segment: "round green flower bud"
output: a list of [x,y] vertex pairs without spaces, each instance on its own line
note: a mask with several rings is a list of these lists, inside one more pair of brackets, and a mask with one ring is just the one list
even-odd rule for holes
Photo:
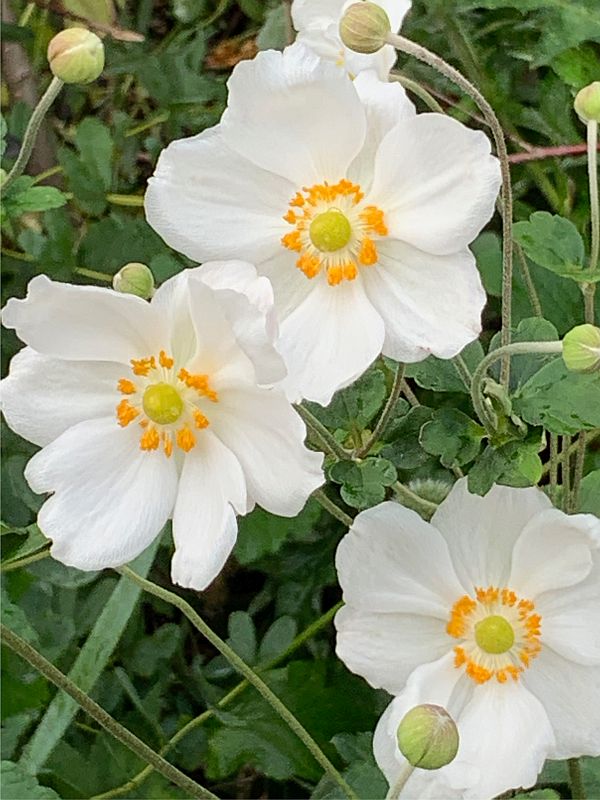
[[397,731],[397,741],[400,751],[411,765],[423,769],[432,770],[439,769],[453,761],[457,753],[459,742],[459,736],[457,728],[453,720],[445,709],[441,706],[429,704],[424,704],[415,707],[406,714],[401,721]]
[[600,369],[600,328],[590,324],[584,324],[575,327],[564,336],[562,343],[563,347],[562,351],[563,359],[568,369],[577,372],[591,372]]
[[574,102],[574,107],[576,112],[582,121],[587,124],[590,120],[600,123],[600,81],[595,81],[579,91]]
[[97,79],[102,73],[104,66],[104,45],[98,36],[85,28],[74,27],[63,30],[53,37],[48,45],[47,56],[51,71],[58,78],[67,84],[87,84]]
[[390,21],[385,10],[375,3],[364,0],[351,5],[345,12],[340,23],[340,37],[344,45],[353,51],[364,54],[373,54],[380,50],[385,44],[386,35],[391,31]]
[[151,271],[145,264],[136,262],[130,262],[121,268],[113,277],[113,288],[118,292],[130,294],[146,299],[150,299],[153,295],[155,286],[154,282],[154,278]]

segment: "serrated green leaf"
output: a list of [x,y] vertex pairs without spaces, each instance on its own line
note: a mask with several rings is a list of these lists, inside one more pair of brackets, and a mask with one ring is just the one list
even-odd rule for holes
[[0,765],[1,782],[1,795],[4,800],[60,800],[59,796],[55,791],[48,787],[39,784],[36,778],[30,774],[18,764],[8,761],[2,761]]
[[579,431],[600,427],[600,373],[580,374],[569,371],[561,358],[556,358],[536,373],[523,385],[514,397],[513,402],[514,411],[525,421],[533,425],[542,425],[553,433],[570,435]]
[[536,485],[541,479],[543,472],[543,464],[539,455],[542,445],[535,442],[512,441],[498,448],[488,445],[471,469],[468,476],[469,491],[476,494],[485,495],[491,488],[494,483],[518,487],[526,487]]
[[591,282],[600,281],[600,268],[593,271],[584,269],[585,249],[583,240],[574,224],[565,218],[542,211],[538,211],[531,215],[529,221],[518,222],[514,227],[514,238],[523,248],[527,256],[537,264],[563,277],[582,282]]
[[372,368],[349,387],[337,392],[329,405],[325,409],[313,403],[307,403],[307,407],[331,430],[340,429],[350,431],[354,429],[361,430],[365,429],[376,416],[384,404],[387,392],[385,376],[379,368]]
[[[407,365],[405,372],[406,376],[414,379],[419,386],[438,392],[452,392],[469,393],[469,388],[465,385],[452,360],[444,360],[431,356],[423,361]],[[483,357],[483,350],[479,341],[475,341],[465,347],[461,354],[469,370],[473,372]]]
[[444,408],[434,412],[432,420],[424,425],[421,430],[419,440],[424,450],[431,454],[439,456],[442,465],[449,468],[466,464],[474,460],[477,456],[480,450],[482,440],[486,435],[485,429],[461,411],[451,408]]
[[341,495],[344,501],[353,508],[362,509],[372,506],[383,500],[386,494],[386,488],[392,485],[397,478],[397,473],[393,463],[383,458],[368,458],[358,463],[345,461],[334,464],[330,471],[330,477],[335,482],[341,484]]

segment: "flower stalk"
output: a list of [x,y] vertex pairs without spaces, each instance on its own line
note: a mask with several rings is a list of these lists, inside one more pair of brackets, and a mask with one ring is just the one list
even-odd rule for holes
[[394,785],[391,786],[386,796],[386,800],[398,800],[402,791],[415,769],[416,768],[407,762]]
[[76,701],[86,713],[115,738],[161,774],[168,780],[181,788],[193,798],[218,800],[217,796],[197,783],[168,762],[127,729],[120,724],[41,654],[14,632],[2,624],[0,628],[2,642],[39,672],[49,681]]
[[3,185],[3,191],[6,192],[12,184],[24,171],[30,158],[40,127],[47,112],[58,95],[64,84],[64,82],[58,78],[54,77],[32,113],[24,135],[22,146],[16,160]]
[[370,436],[363,446],[357,449],[354,454],[356,458],[364,458],[379,440],[385,431],[396,407],[397,402],[401,395],[405,368],[403,364],[398,364],[395,372],[391,390],[384,408]]
[[[513,256],[512,226],[513,206],[510,167],[504,134],[500,123],[492,107],[478,89],[461,73],[446,62],[438,55],[402,36],[389,32],[386,37],[386,42],[392,45],[398,50],[414,57],[418,60],[429,65],[456,84],[472,98],[482,112],[486,122],[491,129],[500,163],[502,178],[503,258],[502,289],[502,316],[501,343],[503,347],[510,343],[511,323]],[[508,388],[510,373],[510,358],[508,354],[502,359],[501,383]]]

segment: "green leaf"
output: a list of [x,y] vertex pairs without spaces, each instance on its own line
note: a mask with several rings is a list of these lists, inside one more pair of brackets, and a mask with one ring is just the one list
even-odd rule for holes
[[385,376],[379,368],[372,368],[349,387],[336,393],[331,402],[325,409],[313,403],[307,403],[307,407],[331,430],[342,429],[348,431],[355,429],[362,430],[374,419],[384,403],[387,393]]
[[75,142],[78,152],[66,147],[60,149],[58,159],[68,179],[69,186],[81,208],[92,215],[101,215],[107,206],[106,195],[111,186],[112,180],[113,141],[109,129],[98,119],[88,116],[78,126],[75,136]]
[[267,663],[282,653],[289,647],[296,635],[298,626],[296,620],[289,616],[281,616],[273,622],[266,632],[262,640],[259,648],[257,661],[261,664]]
[[156,629],[150,636],[146,636],[139,641],[127,661],[127,666],[132,672],[146,678],[153,676],[159,669],[163,669],[177,650],[181,642],[182,632],[179,626],[173,623],[165,623]]
[[533,425],[542,425],[553,433],[570,435],[579,431],[600,427],[600,373],[581,374],[568,371],[561,357],[544,366],[523,385],[514,397],[513,402],[514,411],[525,421]]
[[439,456],[442,465],[449,468],[466,464],[474,460],[479,453],[482,439],[486,436],[485,429],[459,410],[451,408],[443,408],[434,412],[432,420],[424,425],[420,434],[420,442],[422,446],[428,453]]
[[[423,361],[407,365],[405,373],[407,377],[413,378],[420,387],[439,392],[459,392],[469,394],[469,389],[464,383],[452,361],[439,359],[431,355]],[[473,372],[483,357],[483,350],[480,342],[476,340],[467,346],[460,354],[464,360],[471,373]]]
[[61,207],[68,201],[65,194],[55,187],[49,186],[33,186],[33,179],[29,176],[20,176],[12,185],[4,196],[3,201],[6,215],[10,218],[17,218],[26,213],[40,212]]
[[600,468],[591,472],[584,477],[581,482],[579,512],[584,513],[590,513],[600,517]]
[[382,449],[381,456],[390,461],[399,469],[409,470],[414,469],[424,464],[429,457],[420,444],[420,432],[423,425],[432,419],[433,410],[425,406],[418,406],[413,408],[403,417],[392,425],[385,437],[391,442]]
[[552,68],[561,79],[577,91],[598,79],[600,72],[600,58],[598,54],[598,49],[591,44],[583,44],[578,47],[572,48],[561,53],[552,60],[551,64]]
[[[112,654],[138,601],[142,590],[123,575],[119,581],[103,611],[100,615],[68,674],[72,681],[82,690],[88,692],[93,688]],[[46,710],[32,737],[24,748],[20,763],[28,772],[37,773],[44,764],[52,751],[61,739],[79,708],[76,702],[62,692],[58,692]],[[154,543],[132,563],[132,568],[145,578],[148,573],[159,545],[160,537],[157,537]]]
[[12,602],[3,585],[1,592],[2,601],[1,606],[1,615],[2,623],[34,646],[38,646],[39,639],[37,633],[30,623],[24,610],[19,606]]
[[469,490],[474,494],[484,495],[489,491],[494,483],[518,487],[526,487],[536,485],[541,479],[543,472],[543,466],[539,453],[543,447],[542,443],[532,442],[511,441],[499,448],[488,446],[470,470],[468,477]]
[[288,43],[288,35],[289,27],[288,10],[285,3],[281,3],[268,11],[265,21],[257,37],[257,44],[260,50],[274,49],[279,50],[283,50]]
[[[367,731],[355,734],[342,733],[333,737],[332,742],[339,754],[344,760],[348,766],[342,772],[343,776],[361,800],[372,800],[385,797],[387,792],[387,782],[374,760],[372,745],[372,734]],[[338,800],[340,794],[339,787],[328,777],[324,776],[311,795],[311,800]]]
[[40,785],[35,777],[27,772],[22,766],[10,761],[2,761],[0,765],[0,771],[1,779],[0,783],[1,789],[1,795],[4,800],[60,800],[59,795],[53,790],[48,787]]
[[[516,329],[512,329],[511,342],[547,341],[557,341],[559,337],[555,326],[547,320],[539,317],[530,317],[520,321]],[[556,354],[537,354],[529,353],[511,357],[511,386],[513,390],[521,386],[546,364],[556,358]],[[501,334],[497,332],[491,340],[489,350],[491,352],[501,346]],[[500,364],[498,363],[492,367],[491,372],[498,381],[500,372]]]
[[310,500],[296,518],[292,519],[277,516],[257,508],[250,514],[240,519],[238,537],[235,548],[235,555],[240,564],[244,565],[253,563],[266,556],[277,553],[287,539],[301,540],[311,533],[321,514],[321,508],[314,500]]
[[547,787],[546,789],[536,789],[527,793],[519,793],[513,796],[512,800],[560,800],[561,795],[556,791]]
[[32,524],[26,528],[14,528],[10,526],[3,526],[2,535],[7,535],[12,538],[18,536],[18,538],[13,547],[6,547],[4,538],[2,544],[2,565],[4,566],[10,563],[24,558],[49,545],[49,540],[44,536],[36,525]]
[[565,218],[540,211],[531,215],[529,221],[518,222],[514,227],[514,238],[523,248],[527,256],[537,264],[561,276],[580,282],[600,281],[600,268],[593,271],[584,269],[585,249],[583,240],[574,224]]
[[253,620],[247,612],[241,611],[235,611],[229,616],[228,625],[229,634],[228,643],[243,660],[252,665],[256,663],[257,655],[257,641],[256,632]]
[[352,508],[363,509],[374,505],[385,499],[386,488],[392,485],[397,478],[397,473],[393,463],[383,458],[368,458],[363,461],[356,463],[345,461],[334,464],[330,471],[330,477],[335,482],[341,484],[341,497]]

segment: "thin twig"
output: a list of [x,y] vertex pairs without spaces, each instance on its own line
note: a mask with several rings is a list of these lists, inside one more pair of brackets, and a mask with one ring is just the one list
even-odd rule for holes
[[296,405],[295,408],[304,421],[306,425],[323,451],[333,456],[339,460],[346,460],[351,459],[352,454],[343,448],[324,425],[303,405]]
[[398,364],[394,376],[392,387],[385,406],[377,423],[366,443],[355,452],[355,457],[362,458],[366,456],[383,435],[392,416],[401,393],[405,368],[403,364]]
[[348,515],[333,502],[322,489],[317,489],[312,493],[312,497],[326,510],[334,517],[348,527],[352,526],[353,519]]

